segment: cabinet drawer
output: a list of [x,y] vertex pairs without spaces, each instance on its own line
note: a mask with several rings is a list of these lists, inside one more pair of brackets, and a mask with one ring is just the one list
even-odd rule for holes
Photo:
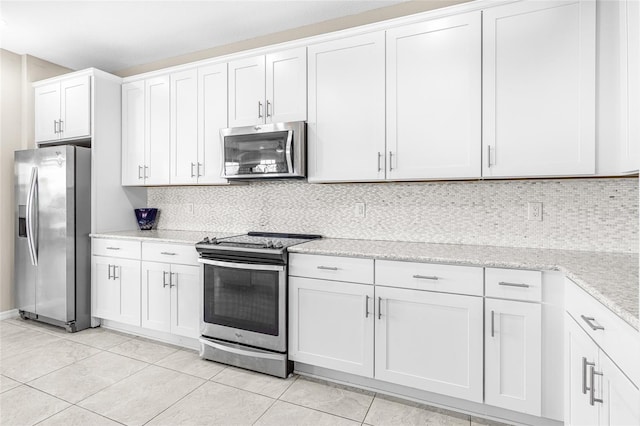
[[142,260],[149,261],[172,263],[181,264],[199,265],[197,261],[198,255],[194,245],[163,243],[142,242]]
[[342,257],[318,255],[312,255],[292,253],[289,257],[289,274],[293,276],[305,277],[358,283],[373,284],[373,279],[374,267],[372,259]]
[[640,356],[640,341],[636,330],[570,280],[565,279],[565,308],[570,315],[595,342],[621,369],[627,375],[636,382],[640,376],[640,364],[638,360]]
[[140,241],[94,238],[92,241],[92,255],[115,257],[133,259],[140,259],[141,250],[140,247]]
[[434,291],[482,296],[483,292],[483,279],[481,267],[474,267],[395,261],[376,260],[375,267],[376,285]]
[[541,298],[542,273],[539,271],[519,270],[492,268],[485,268],[485,295],[489,297],[540,302]]

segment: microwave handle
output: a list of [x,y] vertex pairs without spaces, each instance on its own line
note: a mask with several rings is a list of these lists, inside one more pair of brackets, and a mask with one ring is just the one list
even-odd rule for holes
[[268,265],[258,264],[240,263],[212,260],[199,258],[198,262],[209,265],[230,268],[234,269],[251,270],[278,271],[283,272],[285,267],[281,265]]
[[292,148],[293,130],[289,130],[288,134],[285,151],[288,173],[293,173],[293,169],[292,158],[293,154],[292,152]]

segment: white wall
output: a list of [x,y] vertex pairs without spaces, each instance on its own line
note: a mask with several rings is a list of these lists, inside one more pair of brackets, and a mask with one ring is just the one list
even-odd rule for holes
[[1,84],[0,99],[0,259],[0,313],[14,308],[13,281],[14,241],[14,168],[13,163],[14,151],[23,149],[34,148],[33,95],[32,82],[69,72],[69,69],[26,55],[19,55],[0,48],[0,80]]

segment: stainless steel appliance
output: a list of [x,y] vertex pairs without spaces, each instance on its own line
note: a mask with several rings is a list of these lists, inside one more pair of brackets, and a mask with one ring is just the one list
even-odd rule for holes
[[285,234],[249,232],[250,234],[220,239],[206,238],[195,246],[200,255],[199,262],[203,264],[203,312],[201,326],[200,357],[281,377],[287,377],[292,370],[287,355],[287,275],[288,247],[315,239],[320,235]]
[[305,122],[290,122],[224,129],[220,131],[223,144],[223,177],[229,179],[282,178],[302,178],[306,176],[306,131]]
[[91,168],[90,149],[66,145],[15,152],[15,286],[16,304],[21,316],[65,327],[70,333],[90,327],[90,241],[89,237],[91,216]]

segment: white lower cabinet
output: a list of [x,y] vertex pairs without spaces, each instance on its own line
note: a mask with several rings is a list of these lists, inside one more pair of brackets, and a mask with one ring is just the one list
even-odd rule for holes
[[542,352],[541,344],[542,338],[542,328],[541,305],[536,303],[486,298],[485,306],[485,403],[492,405],[537,416],[541,416],[542,380],[541,362]]
[[140,260],[100,256],[93,255],[92,260],[92,316],[105,319],[112,320],[127,324],[139,326],[141,321],[140,312]]
[[381,380],[482,403],[482,297],[382,287],[376,286],[375,377]]
[[370,285],[296,277],[291,277],[289,281],[290,331],[289,355],[292,360],[368,377],[374,377],[373,340],[374,315],[373,308],[374,286]]
[[143,261],[142,266],[142,327],[195,338],[199,337],[199,284],[200,268],[196,266]]

